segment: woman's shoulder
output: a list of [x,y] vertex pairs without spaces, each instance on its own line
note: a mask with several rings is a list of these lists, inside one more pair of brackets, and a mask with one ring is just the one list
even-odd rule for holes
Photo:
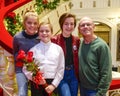
[[23,37],[22,32],[24,31],[19,31],[21,32],[17,32],[14,36],[14,38],[16,38]]
[[80,40],[80,37],[73,35],[72,34],[72,38],[76,40]]
[[55,40],[61,37],[61,34],[56,34],[58,35],[55,35],[50,39],[54,40],[55,38]]

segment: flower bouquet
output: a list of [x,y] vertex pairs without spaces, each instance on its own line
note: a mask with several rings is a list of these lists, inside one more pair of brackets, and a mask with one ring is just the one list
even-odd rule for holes
[[[23,71],[27,78],[37,84],[36,85],[38,88],[38,85],[42,85],[43,87],[44,88],[48,86],[48,85],[45,80],[43,76],[41,75],[44,73],[41,73],[39,67],[38,69],[38,64],[37,63],[33,58],[33,52],[31,51],[27,52],[27,54],[24,54],[26,53],[22,50],[21,49],[18,53],[17,57],[17,61],[16,66],[19,67],[23,67]],[[47,95],[49,96],[53,96],[51,92],[50,94]]]

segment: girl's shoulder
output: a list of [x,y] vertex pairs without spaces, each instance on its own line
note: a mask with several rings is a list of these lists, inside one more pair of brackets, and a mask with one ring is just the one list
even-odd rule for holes
[[14,36],[14,38],[16,38],[23,37],[23,36],[22,32],[24,31],[20,31],[21,32],[17,32]]

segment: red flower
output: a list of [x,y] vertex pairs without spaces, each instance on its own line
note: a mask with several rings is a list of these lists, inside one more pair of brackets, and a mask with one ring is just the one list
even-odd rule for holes
[[9,18],[14,19],[16,15],[14,12],[11,12],[7,14],[7,18]]
[[18,53],[17,60],[24,60],[26,56],[25,52],[22,50],[21,49]]
[[16,63],[17,68],[18,67],[23,67],[23,62],[19,61]]
[[47,0],[43,0],[42,2],[43,4],[47,4],[49,2]]
[[[37,64],[34,63],[33,56],[33,52],[31,51],[27,52],[27,54],[24,54],[26,53],[22,50],[21,49],[18,53],[16,66],[21,67],[23,67],[23,71],[27,78],[33,81],[36,85],[37,86],[37,88],[40,83],[43,87],[44,88],[48,86],[48,85],[45,80],[43,76],[41,75],[44,73],[41,73],[39,68]],[[49,93],[51,94],[49,94],[47,95],[52,96],[52,93]]]
[[33,52],[29,51],[31,52],[28,52],[26,58],[27,62],[32,62],[33,60]]
[[[40,83],[45,82],[43,81],[43,76],[42,76],[42,73],[38,71],[35,76],[33,77],[33,80],[38,86]],[[42,81],[41,80],[42,80]],[[41,81],[41,82],[40,81]]]

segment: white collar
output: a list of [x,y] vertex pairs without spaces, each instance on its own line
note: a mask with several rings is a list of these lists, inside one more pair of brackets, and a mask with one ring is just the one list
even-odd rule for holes
[[46,43],[42,41],[39,42],[44,46],[49,46],[51,43],[51,41],[50,41]]

